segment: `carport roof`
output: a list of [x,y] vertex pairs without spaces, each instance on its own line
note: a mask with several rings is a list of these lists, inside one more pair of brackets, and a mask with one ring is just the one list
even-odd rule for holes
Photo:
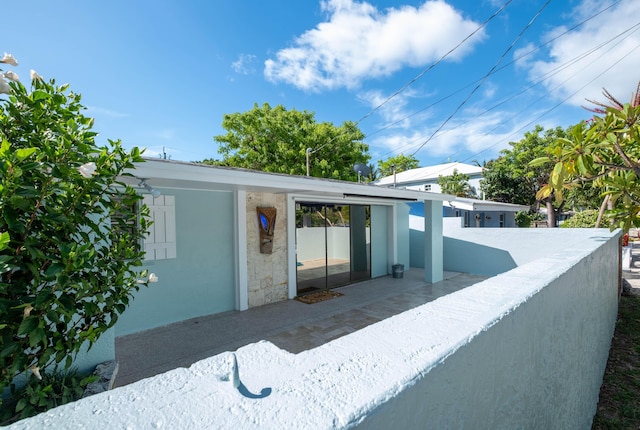
[[135,169],[128,172],[132,177],[123,177],[123,181],[135,186],[143,177],[150,186],[162,188],[191,189],[217,191],[234,191],[239,190],[252,192],[291,193],[314,197],[349,198],[369,198],[415,201],[451,201],[456,197],[445,194],[403,189],[383,187],[373,185],[311,177],[262,172],[244,169],[215,166],[170,160],[146,158],[144,163],[137,163]]

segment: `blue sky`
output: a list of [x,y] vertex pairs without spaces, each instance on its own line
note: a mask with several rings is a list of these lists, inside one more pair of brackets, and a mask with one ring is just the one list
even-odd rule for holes
[[221,125],[224,114],[248,111],[256,103],[314,112],[317,122],[359,122],[373,162],[401,153],[417,157],[422,167],[449,161],[471,162],[488,160],[539,123],[546,128],[571,125],[589,116],[586,99],[602,100],[602,87],[627,102],[640,80],[640,4],[639,0],[494,0],[399,1],[311,0],[235,1],[177,0],[87,2],[82,0],[52,1],[11,2],[4,6],[1,51],[12,53],[21,64],[13,69],[27,83],[30,69],[58,83],[69,83],[73,91],[80,93],[88,115],[94,117],[99,140],[121,139],[126,147],[145,147],[147,156],[156,157],[164,151],[173,160],[193,161],[220,157],[213,136],[226,133]]

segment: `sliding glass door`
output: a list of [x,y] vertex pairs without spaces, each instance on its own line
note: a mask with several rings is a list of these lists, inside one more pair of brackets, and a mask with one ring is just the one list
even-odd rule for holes
[[369,206],[314,203],[297,203],[296,208],[297,287],[298,295],[348,284],[354,281],[370,278]]

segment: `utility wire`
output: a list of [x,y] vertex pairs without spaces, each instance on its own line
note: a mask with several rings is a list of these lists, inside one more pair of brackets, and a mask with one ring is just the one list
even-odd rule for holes
[[460,42],[436,61],[426,68],[419,74],[398,90],[392,94],[375,108],[358,120],[356,124],[358,124],[371,115],[395,97],[401,93],[418,80],[423,77],[426,73],[432,69],[461,46],[483,28],[510,4],[512,0],[507,0],[501,7],[488,18],[478,27],[474,31],[468,35]]
[[[386,99],[358,120],[355,124],[357,126],[364,120],[369,117],[395,97],[400,94],[410,86],[425,75],[429,71],[442,62],[445,58],[449,56],[490,22],[512,2],[512,0],[507,0],[503,5],[472,32],[435,62],[430,65],[398,90],[393,93]],[[325,144],[315,149],[308,148],[307,153],[312,155],[333,142],[339,136],[335,136]]]
[[[562,100],[550,108],[545,111],[540,115],[511,134],[509,138],[519,133],[526,128],[528,128],[534,123],[554,110],[566,102],[585,88],[603,75],[609,71],[616,65],[633,53],[635,51],[640,48],[640,43],[620,58],[619,59],[578,89]],[[464,161],[474,158],[478,155],[488,150],[497,145],[497,143],[465,159]]]
[[481,80],[471,92],[458,106],[450,116],[433,132],[429,138],[418,147],[411,155],[413,156],[419,151],[432,139],[434,135],[444,127],[482,85],[493,71],[497,68],[500,63],[512,49],[526,31],[530,28],[533,23],[548,5],[551,0],[547,0],[541,8],[527,24],[501,56],[496,63],[490,70]]
[[[623,0],[617,0],[608,6],[570,28],[556,35],[555,37],[551,38],[527,52],[516,57],[511,61],[496,69],[490,74],[494,74],[507,68],[521,59],[530,55],[576,29],[610,9],[622,1]],[[481,81],[479,78],[478,80],[474,81],[421,109],[406,116],[367,135],[369,137],[394,126],[424,111],[446,100]],[[369,114],[364,117],[371,115]]]
[[[475,116],[477,118],[482,116],[494,109],[512,100],[518,96],[528,91],[573,65],[579,61],[584,59],[626,33],[630,33],[616,43],[617,45],[621,43],[636,32],[640,26],[640,23],[638,23],[627,29],[605,42],[584,52],[578,56],[553,69],[547,73],[541,78],[528,87],[508,98],[501,101],[488,109]],[[492,129],[483,134],[487,136],[507,122],[514,119],[540,101],[552,94],[573,77],[569,77],[551,89],[547,91],[541,96],[518,112],[503,120]],[[585,66],[589,66],[596,62],[609,52],[604,51]],[[460,150],[448,156],[450,157],[454,156],[463,150]],[[452,130],[447,130],[440,134],[440,136]],[[461,123],[461,125],[467,124],[468,121]],[[488,149],[497,145],[493,144]]]

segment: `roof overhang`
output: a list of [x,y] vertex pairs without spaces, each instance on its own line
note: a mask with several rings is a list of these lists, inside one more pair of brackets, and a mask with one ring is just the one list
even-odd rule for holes
[[462,198],[458,198],[447,202],[447,205],[453,208],[463,210],[488,212],[493,211],[510,212],[529,211],[529,206],[483,200],[479,200]]
[[307,196],[339,198],[371,198],[401,201],[443,201],[451,199],[450,195],[413,190],[383,187],[372,185],[310,177],[268,173],[243,169],[214,166],[201,164],[149,158],[144,162],[136,164],[135,169],[128,172],[131,176],[122,177],[123,181],[132,185],[138,185],[140,178],[145,178],[147,183],[154,187],[161,188],[189,189],[215,191],[238,191],[292,194],[299,194]]

